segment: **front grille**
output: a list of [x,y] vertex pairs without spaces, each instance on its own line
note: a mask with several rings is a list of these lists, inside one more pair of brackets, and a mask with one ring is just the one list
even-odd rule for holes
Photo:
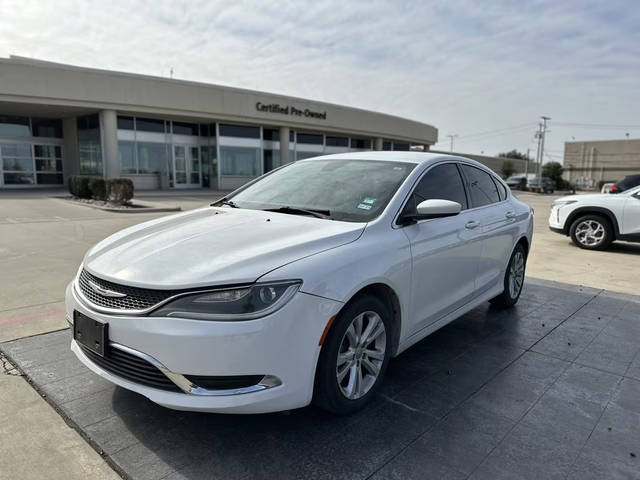
[[[117,310],[135,310],[140,311],[148,309],[154,306],[170,297],[183,292],[182,290],[160,290],[148,289],[116,284],[99,278],[95,276],[83,269],[80,274],[78,283],[82,294],[93,304],[106,308]],[[123,297],[111,297],[103,295],[91,288],[90,281],[100,287],[108,290],[126,295]]]
[[135,383],[158,389],[176,392],[182,392],[177,386],[155,366],[141,358],[113,347],[109,348],[104,358],[81,345],[79,345],[83,352],[90,360],[101,368],[115,375]]

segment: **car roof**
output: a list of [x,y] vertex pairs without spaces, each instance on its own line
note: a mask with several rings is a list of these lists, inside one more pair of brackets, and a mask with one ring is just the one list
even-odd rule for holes
[[398,162],[420,164],[429,164],[444,160],[452,160],[463,161],[485,168],[483,169],[491,170],[479,162],[465,157],[436,153],[404,151],[362,151],[358,152],[341,153],[337,154],[323,155],[302,160],[300,161],[311,161],[323,159],[362,160],[393,161]]

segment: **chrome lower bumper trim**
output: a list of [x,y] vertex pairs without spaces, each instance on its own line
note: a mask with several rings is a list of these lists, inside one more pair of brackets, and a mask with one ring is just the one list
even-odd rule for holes
[[109,346],[140,358],[155,366],[159,370],[181,390],[186,394],[202,396],[226,396],[246,394],[264,390],[278,386],[282,384],[279,378],[269,375],[264,376],[258,384],[234,389],[209,390],[198,386],[193,383],[181,374],[176,373],[169,370],[160,362],[154,358],[152,356],[115,342],[109,342]]

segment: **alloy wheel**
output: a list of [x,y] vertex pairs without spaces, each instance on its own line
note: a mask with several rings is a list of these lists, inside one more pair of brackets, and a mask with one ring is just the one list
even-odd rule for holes
[[580,244],[591,247],[596,246],[604,240],[605,236],[605,230],[603,225],[599,222],[593,219],[589,219],[581,222],[576,226],[575,233],[576,238]]
[[338,355],[336,367],[336,377],[341,393],[350,400],[355,400],[365,395],[375,384],[384,363],[386,348],[386,332],[384,324],[380,315],[372,311],[365,311],[354,318],[345,332],[338,350]]
[[509,272],[509,293],[511,297],[515,299],[519,294],[524,281],[525,266],[524,255],[521,250],[517,250],[514,255]]

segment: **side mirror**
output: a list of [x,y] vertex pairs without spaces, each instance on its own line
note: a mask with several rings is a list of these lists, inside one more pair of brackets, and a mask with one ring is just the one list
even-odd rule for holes
[[462,208],[461,204],[457,202],[441,199],[430,199],[422,202],[416,207],[416,211],[417,212],[402,216],[405,223],[409,223],[425,219],[430,219],[453,216],[459,214]]

